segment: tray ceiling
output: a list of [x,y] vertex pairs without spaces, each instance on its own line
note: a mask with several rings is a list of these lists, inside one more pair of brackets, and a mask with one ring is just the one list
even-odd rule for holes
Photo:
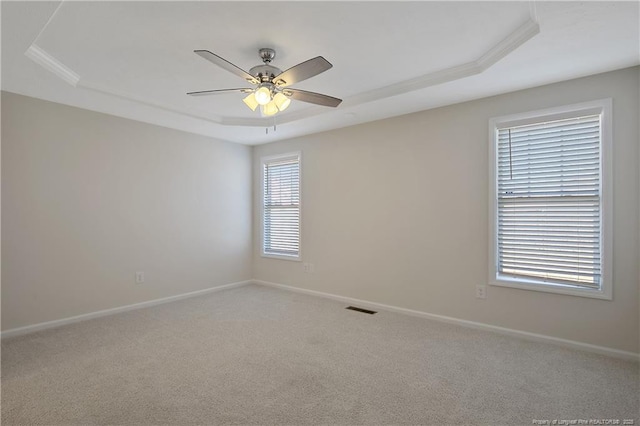
[[[2,2],[2,89],[17,93],[245,144],[258,144],[336,128],[605,71],[640,64],[638,2],[630,2],[278,2]],[[274,119],[261,117],[244,106],[241,93],[194,98],[185,95],[190,91],[244,87],[244,81],[193,54],[194,49],[207,49],[247,70],[261,62],[256,52],[263,46],[276,49],[275,66],[284,69],[321,54],[335,66],[324,73],[293,86],[345,99],[336,110],[293,101],[291,107]]]

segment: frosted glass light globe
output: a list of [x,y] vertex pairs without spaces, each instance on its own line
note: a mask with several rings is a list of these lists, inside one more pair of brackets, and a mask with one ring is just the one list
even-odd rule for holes
[[271,100],[271,92],[269,88],[265,86],[261,86],[254,92],[255,99],[259,105],[264,105],[268,104]]
[[278,109],[275,103],[276,102],[271,101],[261,107],[261,111],[264,116],[271,116],[277,113]]
[[284,111],[289,105],[291,103],[291,99],[284,95],[283,93],[279,92],[274,97],[274,101],[276,105],[280,111]]

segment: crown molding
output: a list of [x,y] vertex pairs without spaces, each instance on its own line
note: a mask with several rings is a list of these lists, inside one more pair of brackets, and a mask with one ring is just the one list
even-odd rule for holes
[[519,47],[534,36],[539,33],[539,25],[530,17],[526,22],[477,59],[466,63],[430,73],[411,79],[356,95],[344,101],[346,106],[353,106],[401,94],[460,79],[481,73]]
[[154,108],[159,109],[176,114],[187,117],[205,121],[216,124],[222,124],[223,120],[221,117],[213,115],[206,117],[178,110],[155,100],[147,99],[119,91],[99,84],[94,82],[90,82],[83,80],[78,86],[79,87],[91,91],[119,98],[128,101]]
[[[475,75],[480,74],[521,46],[540,32],[534,2],[530,2],[529,18],[522,25],[476,59],[465,63],[429,73],[407,80],[354,95],[343,100],[342,107],[351,107],[399,95]],[[121,92],[115,89],[84,80],[80,83],[80,76],[37,45],[36,43],[53,20],[53,14],[36,39],[24,54],[32,60],[73,86],[118,98],[168,112],[222,126],[236,126],[259,127],[270,126],[272,122],[271,118],[249,118],[218,116],[203,116],[179,110],[154,100]],[[278,115],[278,123],[281,125],[321,115],[328,112],[326,108],[311,106],[302,110]],[[54,13],[58,12],[59,6]]]
[[526,22],[504,39],[480,57],[475,62],[482,72],[502,59],[539,33],[540,29],[538,22],[531,16]]
[[[540,32],[539,26],[532,12],[528,20],[477,59],[466,63],[426,74],[415,78],[365,92],[346,98],[341,105],[347,107],[357,106],[366,103],[371,102],[440,84],[460,79],[481,73],[502,59],[532,38]],[[322,113],[322,108],[312,107],[307,109],[283,116],[279,123],[283,124],[311,117]]]
[[38,64],[71,85],[76,87],[80,79],[79,75],[52,56],[34,43],[26,50],[25,55]]
[[[220,124],[228,126],[240,126],[263,127],[268,127],[273,125],[273,117],[267,118],[250,118],[228,117],[222,117]],[[284,123],[289,121],[280,120],[281,115],[277,115],[279,123]]]

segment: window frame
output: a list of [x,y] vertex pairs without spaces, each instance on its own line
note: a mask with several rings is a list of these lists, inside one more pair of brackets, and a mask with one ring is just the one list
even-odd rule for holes
[[[302,261],[302,177],[302,156],[301,151],[296,151],[287,153],[265,156],[261,157],[260,168],[260,221],[261,225],[260,232],[260,253],[261,257],[274,259],[294,261],[298,262]],[[264,168],[266,164],[279,160],[290,158],[297,157],[298,161],[299,175],[299,202],[298,206],[299,212],[298,218],[299,222],[298,243],[298,256],[269,253],[265,252],[265,218],[264,197],[265,183]]]
[[[612,267],[613,212],[612,123],[612,98],[608,98],[586,102],[491,118],[489,122],[489,239],[489,250],[488,281],[490,285],[504,287],[610,300],[613,298]],[[600,217],[601,283],[599,289],[592,289],[540,280],[533,278],[522,278],[500,275],[498,271],[498,187],[497,174],[498,166],[497,145],[498,129],[581,116],[601,114],[600,163]]]

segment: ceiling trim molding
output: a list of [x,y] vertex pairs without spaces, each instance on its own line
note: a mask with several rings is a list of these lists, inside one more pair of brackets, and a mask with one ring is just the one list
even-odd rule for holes
[[186,117],[192,118],[205,121],[214,124],[230,126],[245,126],[262,127],[271,125],[270,120],[262,118],[258,119],[247,119],[228,117],[223,117],[212,115],[207,117],[182,111],[176,109],[158,102],[129,94],[91,82],[81,79],[79,75],[34,43],[29,47],[25,53],[26,56],[45,69],[51,72],[75,88],[79,88],[118,98],[150,107],[159,109]]
[[484,71],[515,50],[540,32],[539,24],[532,16],[531,18],[508,36],[475,61],[476,64]]
[[[220,124],[228,126],[239,126],[262,127],[269,127],[273,125],[273,117],[265,118],[254,118],[256,119],[249,118],[223,117]],[[280,117],[276,116],[278,119],[278,123],[283,124],[292,120],[279,120]]]
[[26,56],[47,70],[53,73],[60,78],[71,85],[76,87],[80,79],[79,75],[52,56],[34,43],[25,52]]
[[207,117],[193,114],[178,110],[158,102],[124,93],[111,88],[108,88],[99,84],[90,82],[84,80],[77,86],[80,88],[110,96],[113,96],[124,100],[159,109],[169,112],[181,115],[182,116],[193,118],[215,124],[222,124],[222,118],[214,115]]
[[[422,75],[414,78],[390,85],[357,94],[347,98],[342,102],[342,107],[351,107],[418,90],[475,75],[483,72],[521,46],[540,32],[536,14],[535,5],[530,5],[529,18],[515,30],[475,60],[455,66]],[[37,45],[35,41],[24,54],[32,60],[73,86],[126,100],[187,117],[205,121],[209,123],[226,126],[237,126],[260,127],[270,126],[273,121],[269,118],[247,118],[216,116],[205,117],[176,109],[158,102],[118,91],[98,84],[85,81],[80,82],[80,76]],[[327,108],[315,106],[310,107],[278,117],[279,124],[285,124],[327,113]],[[53,15],[41,31],[36,40],[43,36],[46,28],[53,22]]]
[[[529,19],[497,44],[482,55],[476,60],[423,75],[415,78],[365,92],[349,97],[343,101],[342,106],[351,107],[401,94],[460,79],[481,73],[502,59],[539,33],[540,29],[537,21],[530,15]],[[312,107],[286,116],[280,123],[282,124],[318,115],[321,109],[317,107]]]
[[539,33],[539,25],[534,20],[530,19],[476,60],[430,73],[408,80],[359,94],[345,100],[345,106],[353,106],[421,89],[481,73],[519,47],[534,36]]

